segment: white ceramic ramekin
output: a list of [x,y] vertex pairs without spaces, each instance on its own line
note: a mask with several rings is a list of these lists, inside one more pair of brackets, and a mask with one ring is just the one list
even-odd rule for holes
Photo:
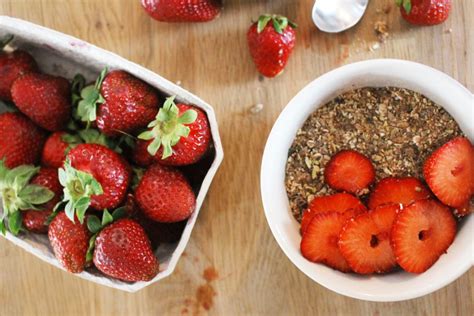
[[[210,125],[215,153],[211,164],[203,180],[198,193],[196,209],[188,221],[180,239],[177,243],[160,245],[156,254],[160,263],[160,272],[152,281],[144,282],[128,283],[106,277],[102,274],[94,274],[87,271],[81,272],[78,276],[93,282],[130,292],[135,292],[170,275],[174,270],[178,261],[188,242],[202,204],[215,174],[223,158],[223,150],[219,135],[218,126],[213,108],[208,104],[196,96],[156,74],[119,56],[73,37],[21,20],[0,15],[0,37],[10,33],[15,36],[13,45],[29,52],[34,56],[40,67],[46,73],[58,75],[71,79],[78,72],[83,74],[89,82],[93,81],[100,71],[105,65],[112,69],[122,69],[143,80],[166,95],[176,95],[179,101],[194,104],[206,112]],[[16,237],[8,233],[5,238],[45,261],[59,268],[63,269],[54,256],[49,246],[47,235],[26,234]],[[5,110],[0,108],[0,113]]]
[[474,263],[474,216],[468,216],[459,227],[455,241],[444,255],[425,273],[418,275],[410,274],[402,271],[385,275],[363,276],[341,273],[323,265],[310,262],[301,255],[299,246],[300,242],[299,225],[291,214],[284,183],[285,175],[285,167],[289,149],[298,130],[313,111],[342,92],[361,87],[374,87],[395,86],[410,89],[423,94],[446,109],[455,119],[472,142],[474,138],[474,95],[454,79],[439,71],[424,65],[408,61],[388,59],[379,59],[360,62],[344,66],[327,73],[310,83],[291,100],[279,116],[268,138],[262,161],[261,172],[261,192],[267,221],[275,238],[283,251],[300,270],[316,282],[337,293],[355,298],[372,301],[397,301],[410,299],[425,295],[441,288],[453,281],[472,267]]

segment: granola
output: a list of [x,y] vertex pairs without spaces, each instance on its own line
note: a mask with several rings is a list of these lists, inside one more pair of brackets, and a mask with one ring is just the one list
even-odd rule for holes
[[[383,88],[361,88],[344,93],[322,106],[312,113],[297,133],[288,155],[285,184],[292,212],[295,218],[300,222],[302,213],[312,198],[335,192],[324,183],[324,169],[331,156],[343,149],[355,149],[371,159],[376,170],[377,180],[390,176],[413,176],[422,179],[423,162],[431,152],[449,140],[462,134],[458,124],[444,109],[423,95],[407,89],[391,87]],[[365,198],[366,191],[362,193],[361,199]]]

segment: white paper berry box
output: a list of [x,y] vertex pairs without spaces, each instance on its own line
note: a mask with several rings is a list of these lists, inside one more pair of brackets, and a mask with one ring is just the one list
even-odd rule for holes
[[[208,170],[199,170],[202,180],[194,184],[194,189],[197,194],[197,201],[196,210],[188,220],[181,237],[177,243],[167,244],[161,244],[156,251],[160,264],[160,272],[153,280],[146,282],[127,283],[106,277],[98,272],[83,272],[76,275],[89,281],[129,292],[135,292],[168,276],[174,271],[176,265],[188,242],[204,199],[214,176],[223,158],[223,150],[219,135],[218,126],[213,108],[198,97],[158,75],[117,55],[99,48],[86,42],[50,29],[21,20],[5,16],[0,16],[0,37],[10,34],[15,35],[11,46],[23,49],[33,55],[42,71],[46,73],[63,76],[71,80],[77,72],[83,74],[89,82],[95,80],[101,69],[107,66],[111,69],[122,69],[143,80],[154,87],[165,95],[176,95],[179,101],[196,105],[206,112],[210,125],[213,142],[212,154],[208,156],[203,168]],[[13,243],[52,265],[63,269],[53,254],[46,235],[41,235],[24,233],[17,237],[8,233],[5,237]],[[4,112],[5,108],[0,108],[0,112]]]

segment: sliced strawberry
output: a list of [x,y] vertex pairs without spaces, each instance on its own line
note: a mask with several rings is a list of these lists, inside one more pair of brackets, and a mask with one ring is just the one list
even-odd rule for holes
[[374,209],[380,205],[391,204],[401,204],[406,206],[417,200],[426,199],[431,197],[430,191],[423,185],[421,181],[413,177],[389,177],[383,179],[379,182],[377,184],[370,195],[368,205],[369,209]]
[[362,193],[362,190],[367,188],[375,179],[375,170],[370,160],[365,156],[353,150],[342,150],[333,156],[326,166],[325,171],[325,181],[330,187],[336,190],[341,190],[357,194]]
[[390,244],[390,236],[392,225],[396,218],[400,206],[394,205],[386,205],[360,215],[353,219],[348,221],[342,230],[338,244],[341,252],[344,257],[353,271],[361,274],[382,273],[392,270],[396,265],[396,260]]
[[474,210],[474,202],[472,199],[463,205],[454,209],[453,210],[454,215],[459,218],[461,218],[473,212]]
[[327,212],[335,212],[342,213],[348,210],[353,209],[357,214],[363,212],[367,210],[360,200],[352,195],[347,193],[337,193],[331,195],[323,196],[314,198],[310,203],[307,210],[303,214],[301,225],[301,233],[305,233],[304,232],[311,221],[316,214]]
[[340,233],[345,224],[354,214],[351,210],[344,213],[330,212],[316,214],[308,226],[301,241],[300,247],[302,255],[307,259],[311,261],[325,264],[328,266],[343,272],[347,272],[351,271],[350,267],[342,255],[338,247],[338,242]]
[[457,137],[437,149],[425,162],[423,171],[426,182],[438,199],[445,204],[452,207],[459,207],[464,205],[469,200],[473,193],[474,189],[474,148],[468,139],[464,137]]
[[405,270],[412,273],[421,273],[429,269],[448,248],[452,243],[455,237],[456,231],[456,222],[449,208],[433,200],[427,199],[417,201],[400,211],[393,225],[391,236],[391,243],[398,264]]

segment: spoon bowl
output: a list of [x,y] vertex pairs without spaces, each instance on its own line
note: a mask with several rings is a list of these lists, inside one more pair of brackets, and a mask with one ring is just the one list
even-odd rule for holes
[[359,22],[366,10],[369,0],[317,0],[313,6],[312,17],[314,24],[322,31],[330,33],[337,33],[349,29]]

